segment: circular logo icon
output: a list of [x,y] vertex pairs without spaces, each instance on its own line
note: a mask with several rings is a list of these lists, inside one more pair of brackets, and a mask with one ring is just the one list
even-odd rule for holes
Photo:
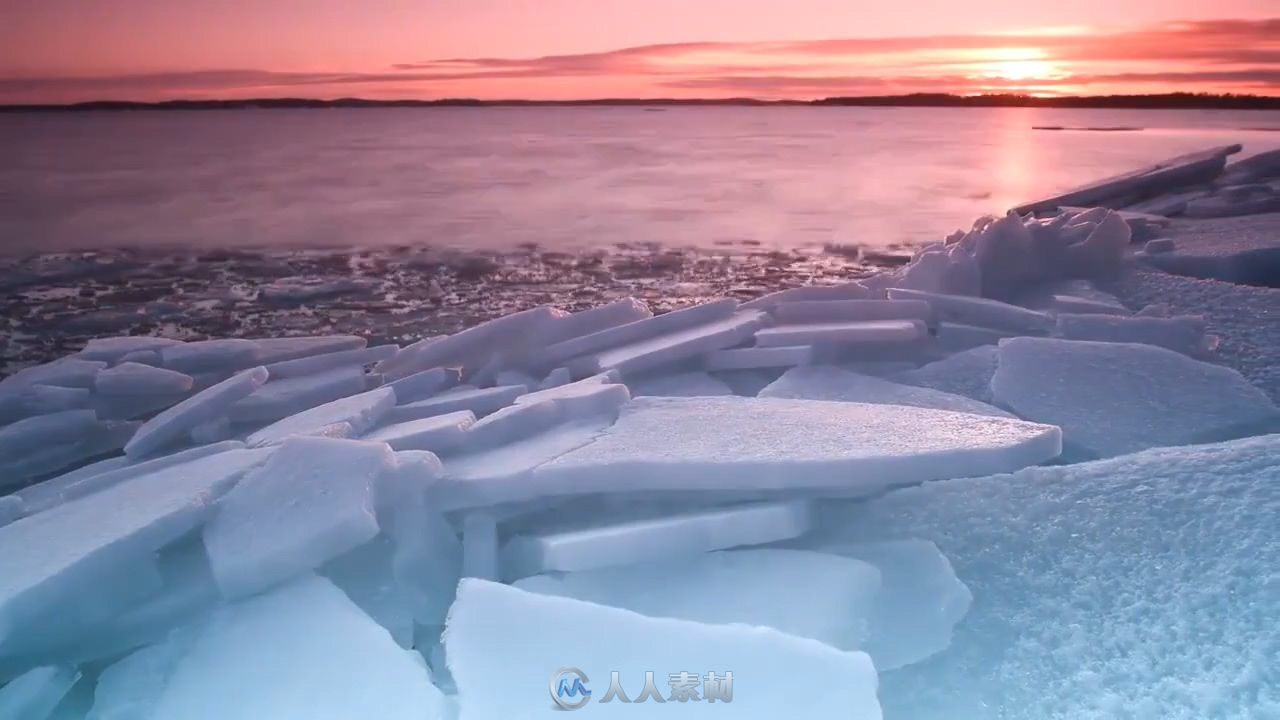
[[566,710],[573,710],[580,709],[588,703],[591,697],[591,691],[587,688],[588,678],[580,669],[573,667],[562,667],[551,675],[549,683],[549,690],[553,700],[559,708]]

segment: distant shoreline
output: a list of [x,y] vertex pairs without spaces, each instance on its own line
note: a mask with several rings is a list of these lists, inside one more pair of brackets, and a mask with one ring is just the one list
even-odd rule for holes
[[1248,95],[1173,93],[1172,94],[1047,97],[1008,94],[965,96],[946,94],[920,94],[824,98],[816,100],[763,100],[748,98],[706,99],[640,98],[614,98],[546,101],[538,100],[484,100],[461,98],[429,100],[401,100],[273,98],[222,100],[182,100],[147,102],[106,100],[66,104],[22,104],[0,105],[0,112],[72,112],[95,111],[280,109],[488,107],[682,107],[727,106],[767,107],[782,106],[892,107],[1029,107],[1095,109],[1181,109],[1280,110],[1280,97]]

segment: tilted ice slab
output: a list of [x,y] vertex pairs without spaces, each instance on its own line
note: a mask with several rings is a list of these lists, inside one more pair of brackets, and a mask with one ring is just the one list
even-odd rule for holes
[[881,584],[880,571],[869,563],[837,555],[802,550],[754,549],[692,554],[654,553],[655,561],[592,570],[527,577],[512,584],[530,592],[565,597],[628,610],[647,616],[673,618],[711,624],[739,624],[772,628],[794,636],[813,639],[842,650],[862,649],[870,632],[869,624]]
[[[578,377],[613,370],[628,374],[646,371],[719,349],[740,344],[751,338],[764,323],[767,316],[760,311],[742,311],[722,319],[677,330],[578,358],[568,363],[569,370]],[[660,316],[646,322],[653,322],[666,316]]]
[[531,370],[542,371],[563,365],[571,359],[642,342],[662,335],[685,331],[692,327],[717,322],[731,316],[738,307],[737,300],[725,299],[718,301],[694,306],[599,331],[552,344],[533,353],[526,359],[525,363]]
[[593,308],[559,317],[549,323],[539,341],[549,346],[575,338],[596,333],[619,326],[653,317],[653,313],[646,304],[632,297],[627,297]]
[[194,427],[223,415],[236,402],[250,395],[267,381],[267,371],[260,367],[241,372],[230,378],[196,394],[147,421],[137,432],[124,448],[125,454],[135,458],[145,457],[183,440]]
[[0,397],[7,393],[35,384],[39,384],[72,388],[91,388],[98,372],[107,366],[105,362],[86,360],[72,356],[41,365],[23,369],[0,381]]
[[816,365],[793,368],[784,373],[778,380],[761,390],[758,397],[784,398],[900,405],[1007,418],[1015,416],[991,405],[962,396],[922,387],[916,387],[848,371],[837,367]]
[[194,382],[190,376],[173,370],[159,368],[132,362],[124,362],[111,368],[100,371],[95,378],[94,389],[97,393],[109,395],[164,394],[184,393],[192,389]]
[[32,515],[0,528],[0,648],[12,651],[26,633],[40,634],[42,625],[60,622],[49,614],[81,602],[91,602],[96,594],[104,593],[118,569],[145,564],[156,550],[197,526],[207,517],[212,502],[235,483],[242,472],[263,460],[263,452],[232,450],[139,476],[81,499]]
[[405,347],[394,357],[379,364],[376,369],[390,379],[397,380],[417,372],[443,366],[471,366],[482,362],[494,352],[513,352],[538,339],[540,333],[567,314],[551,307],[541,306],[492,320],[443,338],[431,338]]
[[278,443],[291,436],[317,434],[332,436],[331,430],[338,430],[338,437],[363,434],[380,421],[395,406],[396,398],[394,390],[389,387],[381,387],[370,391],[332,401],[284,418],[248,436],[246,443],[255,447]]
[[629,401],[631,396],[628,386],[613,381],[617,373],[605,373],[562,386],[520,395],[511,406],[503,408],[480,420],[468,429],[464,438],[465,451],[473,452],[496,448],[513,443],[566,423],[608,421],[615,420],[621,407]]
[[933,308],[926,302],[921,300],[846,300],[842,301],[805,301],[781,303],[770,312],[781,323],[845,322],[856,321],[909,320],[931,321]]
[[311,575],[272,592],[221,608],[198,629],[189,649],[177,661],[155,704],[153,717],[192,720],[350,720],[357,717],[383,720],[444,720],[448,715],[442,694],[432,684],[426,666],[409,651],[403,650],[332,583]]
[[463,411],[469,411],[478,416],[489,414],[514,402],[516,398],[527,393],[528,387],[521,385],[514,386],[498,386],[487,388],[476,388],[469,386],[460,386],[423,400],[401,404],[389,409],[384,419],[388,422],[401,422]]
[[403,404],[424,399],[457,385],[459,381],[459,372],[453,368],[435,368],[418,372],[388,384],[395,392],[398,403]]
[[374,510],[376,482],[397,467],[394,453],[386,444],[319,438],[295,438],[285,441],[262,466],[248,473],[218,504],[216,515],[204,528],[203,537],[215,579],[225,598],[236,598],[253,594],[311,569],[374,538],[380,530]]
[[165,347],[182,344],[181,341],[160,337],[138,336],[122,336],[120,337],[96,338],[88,340],[87,344],[76,356],[82,359],[93,361],[103,361],[109,363],[114,363],[133,353],[159,350]]
[[10,423],[35,416],[88,407],[91,403],[91,391],[86,388],[72,388],[40,384],[33,384],[0,394],[0,424]]
[[[71,438],[52,442],[47,440],[31,445],[24,451],[0,461],[0,485],[7,483],[21,483],[42,475],[46,475],[99,456],[120,451],[139,428],[140,422],[96,422]],[[35,420],[48,416],[38,416]]]
[[259,353],[259,345],[251,340],[228,338],[193,342],[166,346],[159,349],[163,367],[188,374],[212,372],[230,372],[253,365]]
[[[460,720],[555,717],[563,714],[548,698],[548,678],[557,669],[570,664],[583,671],[591,697],[589,713],[620,717],[658,717],[675,713],[683,717],[782,718],[852,718],[880,720],[876,671],[864,653],[840,651],[812,640],[794,637],[768,628],[736,625],[709,625],[675,619],[646,617],[632,612],[566,598],[548,596],[469,578],[461,583],[444,637],[449,666],[458,689]],[[722,678],[732,672],[732,694],[727,708],[723,694],[715,703],[703,700],[707,672]],[[672,699],[671,675],[696,674],[695,694],[682,703]],[[631,704],[616,699],[602,703],[614,671]],[[665,705],[652,698],[639,704],[646,672],[653,673],[655,687]],[[493,692],[494,678],[504,678],[502,692]]]
[[564,522],[560,527],[543,528],[517,535],[506,542],[501,551],[501,563],[504,577],[517,578],[551,571],[576,571],[643,562],[658,558],[674,558],[742,546],[758,545],[796,538],[812,528],[811,507],[803,501],[742,504],[705,510],[663,513],[653,517],[604,523],[595,519]]
[[923,300],[931,306],[936,320],[1036,335],[1048,334],[1054,327],[1054,319],[1047,314],[994,300],[984,298],[932,293],[900,288],[892,288],[887,291],[890,298],[900,300]]
[[806,345],[796,346],[774,347],[764,348],[756,347],[716,350],[704,356],[703,367],[708,370],[745,370],[761,368],[777,368],[808,364],[813,359],[813,347]]
[[792,302],[825,301],[860,300],[869,298],[873,295],[868,288],[856,281],[832,286],[807,286],[782,290],[767,294],[742,304],[742,309],[755,309],[771,311],[781,304]]
[[629,380],[627,384],[633,396],[705,396],[732,395],[733,391],[727,384],[705,372],[683,372],[685,373],[664,374],[633,380]]
[[538,467],[528,480],[528,487],[549,495],[597,492],[790,490],[860,495],[895,485],[1012,470],[1056,457],[1062,448],[1058,428],[1014,420],[903,406],[764,398],[716,397],[712,398],[638,398],[625,407],[618,421],[589,443]]
[[59,703],[82,675],[74,667],[52,666],[42,666],[31,670],[0,688],[0,718],[7,720],[46,720]]
[[327,353],[270,363],[265,365],[273,381],[285,378],[309,375],[346,367],[359,367],[388,359],[394,356],[399,348],[395,345],[390,344],[367,348],[360,348]]
[[1264,393],[1251,385],[1235,370],[1190,359],[1179,353],[1150,345],[1059,340],[1044,338],[1013,338],[999,345],[998,366],[991,382],[994,399],[1022,417],[1061,426],[1067,446],[1095,457],[1108,457],[1164,445],[1178,445],[1219,440],[1257,431],[1280,419],[1280,412]]
[[0,428],[0,458],[17,459],[33,449],[46,445],[72,442],[84,434],[92,431],[100,424],[92,410],[78,409],[37,416],[25,419]]
[[756,342],[761,347],[783,347],[799,345],[872,343],[877,344],[910,342],[924,338],[927,334],[927,326],[921,320],[878,320],[874,321],[819,322],[799,324],[786,324],[763,329],[756,333]]
[[288,338],[265,338],[254,340],[258,347],[257,362],[264,365],[282,363],[309,357],[348,351],[355,351],[365,347],[368,341],[360,336],[346,335]]
[[468,410],[464,410],[451,413],[382,426],[364,435],[361,439],[374,442],[385,442],[394,450],[422,450],[435,452],[456,447],[463,442],[466,430],[476,422],[475,414]]
[[992,344],[979,346],[947,357],[915,369],[897,373],[889,377],[894,381],[967,397],[986,403],[991,401],[990,381],[995,372],[997,364],[997,347]]
[[1021,720],[1138,717],[1184,720],[1266,717],[1275,707],[1274,659],[1279,639],[1275,619],[1280,613],[1276,560],[1280,538],[1280,434],[1214,445],[1160,449],[1103,461],[1059,467],[1031,468],[1009,476],[927,484],[844,509],[829,518],[833,534],[858,542],[914,537],[934,541],[972,593],[973,603],[947,651],[930,662],[885,675],[880,692],[887,716],[926,720],[981,717]]
[[363,368],[357,365],[338,368],[312,375],[289,377],[282,379],[272,378],[250,395],[238,401],[227,410],[230,421],[244,423],[262,423],[273,422],[329,402],[360,393],[369,389],[372,376],[365,374]]
[[1162,347],[1192,356],[1204,356],[1211,348],[1211,341],[1205,336],[1206,324],[1204,318],[1195,316],[1165,317],[1127,317],[1093,314],[1059,314],[1058,319],[1058,334],[1065,339],[1148,344]]
[[398,452],[398,468],[380,482],[377,495],[378,520],[383,534],[392,541],[391,573],[415,621],[421,625],[442,626],[462,569],[462,548],[456,533],[427,493],[440,476],[442,468],[439,459],[430,453]]

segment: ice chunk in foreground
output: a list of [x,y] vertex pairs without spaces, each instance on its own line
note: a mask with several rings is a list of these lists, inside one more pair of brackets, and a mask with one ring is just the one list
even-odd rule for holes
[[986,403],[991,401],[990,381],[995,372],[997,363],[997,347],[993,345],[982,345],[950,356],[915,369],[897,373],[889,377],[894,381],[967,397]]
[[[656,561],[584,571],[527,577],[514,583],[515,587],[532,592],[561,596],[633,611],[651,617],[666,617],[712,624],[736,623],[773,628],[794,636],[813,639],[843,650],[864,649],[869,622],[881,584],[880,573],[874,565],[847,557],[803,550],[754,549],[694,554],[658,555]],[[878,668],[881,662],[872,654]],[[793,592],[803,586],[804,593]]]
[[55,708],[71,688],[82,676],[74,667],[42,666],[29,671],[0,688],[0,720],[44,720],[49,717]]
[[294,438],[284,442],[264,465],[249,473],[219,503],[214,518],[205,526],[203,536],[214,575],[225,598],[235,598],[253,594],[311,569],[372,539],[380,531],[374,511],[374,489],[378,479],[395,468],[395,455],[386,444],[319,438]]
[[188,374],[198,373],[234,371],[253,365],[259,351],[258,343],[250,340],[231,338],[227,338],[170,345],[160,348],[161,361],[165,368]]
[[277,443],[291,436],[313,434],[330,435],[330,431],[336,429],[340,436],[363,434],[376,424],[395,406],[396,398],[394,390],[389,387],[381,387],[370,391],[332,401],[287,417],[249,435],[246,442],[254,447]]
[[93,595],[102,594],[121,568],[144,564],[156,550],[198,525],[206,518],[212,502],[228,489],[245,470],[262,460],[262,452],[235,449],[136,477],[97,493],[23,518],[0,529],[0,648],[12,651],[18,638],[28,632],[42,633],[42,625],[60,622],[49,614],[83,602],[93,602]]
[[377,501],[380,526],[393,543],[391,569],[399,591],[403,593],[416,622],[422,625],[439,626],[443,623],[460,575],[462,549],[456,533],[428,496],[428,489],[438,478],[441,472],[440,461],[427,453],[413,453],[416,457],[405,457],[412,453],[397,453],[399,466],[394,474],[380,484]]
[[267,371],[260,367],[244,371],[189,398],[161,413],[144,424],[124,448],[125,454],[135,458],[145,457],[181,441],[196,426],[220,416],[239,400],[250,395],[267,381]]
[[993,406],[970,398],[921,387],[916,387],[852,372],[837,367],[816,365],[793,368],[784,373],[778,380],[761,390],[758,397],[786,398],[901,405],[1007,418],[1014,416]]
[[[784,718],[852,718],[880,720],[876,671],[864,653],[840,651],[813,640],[798,638],[767,628],[736,625],[708,625],[676,619],[647,617],[632,612],[565,598],[547,596],[469,578],[461,583],[444,637],[449,666],[459,691],[460,720],[557,717],[563,713],[554,702],[558,668],[573,666],[583,673],[582,683],[591,698],[565,692],[560,697],[567,702],[589,701],[591,714],[625,717],[660,717],[674,713],[684,717]],[[603,704],[614,671],[630,704],[617,697]],[[652,673],[656,692],[665,704],[651,698],[640,704],[646,672]],[[673,676],[695,691],[681,695],[670,681]],[[494,692],[494,678],[504,678],[501,692]],[[727,673],[732,673],[731,688],[723,683]],[[716,702],[704,699],[709,688]]]
[[375,442],[385,442],[394,450],[417,450],[438,451],[455,447],[462,444],[466,430],[476,422],[475,415],[469,411],[461,411],[383,426],[365,435],[362,439]]
[[125,362],[111,368],[103,370],[96,375],[94,389],[98,393],[109,395],[159,394],[176,394],[188,392],[192,389],[194,382],[190,376],[176,371],[130,362]]
[[869,653],[878,669],[882,672],[915,663],[947,649],[951,642],[953,628],[964,618],[972,603],[972,594],[956,576],[950,564],[933,543],[926,540],[899,540],[838,546],[818,546],[819,550],[855,558],[878,569],[881,583],[868,614],[868,636],[857,647]]
[[361,366],[348,366],[312,375],[298,376],[281,379],[271,379],[252,394],[240,400],[229,408],[228,416],[233,422],[248,423],[262,423],[275,421],[307,410],[317,406],[362,392],[368,389],[366,374]]
[[1148,717],[1175,720],[1266,717],[1275,707],[1274,658],[1280,631],[1274,621],[1280,613],[1276,559],[1280,536],[1280,434],[1214,445],[1158,449],[1099,462],[1027,469],[1013,475],[927,484],[843,509],[830,517],[832,532],[852,542],[918,537],[934,542],[972,592],[973,604],[945,654],[884,676],[880,696],[888,716],[927,720],[979,717],[1016,719]]
[[704,396],[733,395],[732,389],[722,381],[704,372],[684,372],[686,373],[664,374],[628,381],[627,385],[630,389],[633,396]]
[[527,490],[551,495],[597,492],[676,490],[681,491],[822,490],[839,494],[877,492],[892,485],[1013,470],[1053,458],[1062,450],[1058,428],[1008,419],[904,406],[735,396],[695,398],[637,398],[625,407],[618,421],[587,444],[538,467],[525,482]]
[[580,520],[566,522],[564,527],[546,529],[512,538],[502,547],[501,560],[504,577],[517,578],[552,571],[576,571],[649,561],[658,558],[673,558],[742,546],[766,544],[800,536],[811,528],[810,506],[804,501],[745,504],[693,512],[667,514],[604,525]]
[[1157,446],[1213,441],[1260,431],[1280,419],[1280,411],[1262,392],[1248,383],[1237,371],[1191,359],[1173,351],[1149,345],[1076,341],[1023,337],[1001,342],[998,354],[999,363],[991,384],[995,400],[1024,418],[1061,426],[1067,446],[1095,457],[1109,457]]
[[196,720],[351,720],[358,717],[382,720],[443,720],[448,717],[443,696],[431,683],[428,671],[331,583],[311,575],[264,595],[224,607],[199,628],[190,650],[179,659],[155,706],[154,717]]

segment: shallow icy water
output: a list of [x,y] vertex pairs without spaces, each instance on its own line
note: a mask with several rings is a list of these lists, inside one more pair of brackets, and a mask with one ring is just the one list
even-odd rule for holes
[[[936,240],[985,213],[1001,213],[1020,202],[1206,146],[1241,142],[1250,153],[1280,146],[1280,113],[1256,111],[1147,111],[1008,109],[749,107],[643,109],[642,108],[485,108],[40,114],[0,115],[0,253],[131,246],[244,247],[431,245],[508,250],[526,242],[557,250],[577,250],[641,242],[673,246],[761,245],[788,248],[854,244],[875,247]],[[1145,128],[1137,132],[1035,131],[1032,126]]]

